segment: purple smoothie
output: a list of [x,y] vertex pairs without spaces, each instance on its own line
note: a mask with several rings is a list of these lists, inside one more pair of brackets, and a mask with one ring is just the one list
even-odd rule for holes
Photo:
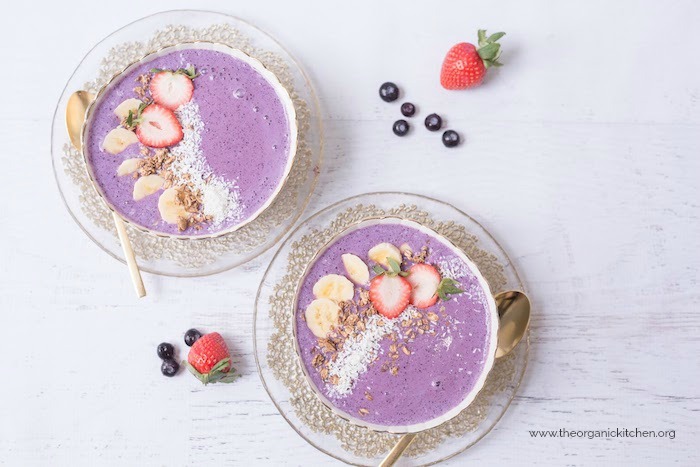
[[[434,236],[410,226],[398,224],[375,224],[361,227],[342,236],[320,255],[311,267],[300,289],[296,319],[298,342],[303,364],[313,383],[337,409],[364,422],[384,426],[404,426],[425,423],[443,415],[459,405],[472,390],[483,372],[489,351],[495,349],[490,341],[492,318],[487,293],[470,267],[452,248]],[[370,248],[382,242],[391,243],[397,247],[405,243],[417,252],[424,246],[428,247],[427,263],[437,266],[443,276],[451,277],[457,281],[464,293],[453,295],[451,300],[438,302],[427,309],[418,311],[424,314],[431,312],[445,316],[434,324],[434,334],[420,334],[408,345],[412,354],[397,359],[398,373],[394,375],[387,371],[382,371],[380,364],[388,353],[392,341],[386,336],[380,342],[379,358],[356,378],[350,394],[338,395],[322,378],[312,363],[318,340],[305,323],[304,310],[314,298],[312,289],[317,280],[327,274],[347,275],[341,257],[345,253],[357,254],[371,268],[373,263],[366,256]],[[359,286],[355,286],[355,299],[359,298]],[[410,307],[395,320],[401,320]],[[361,409],[368,411],[363,415],[357,415]],[[367,399],[366,392],[371,394],[371,400]]]
[[[142,62],[117,78],[95,106],[85,146],[87,158],[97,184],[109,203],[125,218],[134,223],[157,232],[176,235],[206,235],[230,229],[250,219],[273,197],[285,175],[290,154],[290,122],[284,105],[275,88],[256,70],[244,61],[221,51],[190,48],[171,52],[165,55]],[[106,134],[121,123],[112,111],[124,100],[138,97],[133,90],[138,85],[136,78],[154,68],[175,70],[192,64],[200,75],[193,80],[194,90],[193,100],[199,107],[199,113],[204,126],[201,136],[201,152],[213,173],[237,187],[240,209],[237,215],[216,225],[209,225],[198,231],[190,227],[182,233],[175,224],[168,224],[162,220],[158,210],[159,191],[139,201],[133,201],[132,192],[135,180],[129,176],[116,176],[117,167],[126,159],[140,157],[141,144],[133,144],[115,156],[100,149]]]

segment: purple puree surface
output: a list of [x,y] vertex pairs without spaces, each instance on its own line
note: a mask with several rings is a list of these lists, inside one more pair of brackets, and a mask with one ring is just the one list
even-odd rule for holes
[[[484,368],[485,354],[489,350],[490,320],[489,309],[484,290],[473,273],[451,247],[436,237],[409,226],[397,224],[381,224],[362,227],[341,237],[324,252],[311,267],[301,287],[296,318],[298,340],[303,364],[316,387],[341,411],[367,422],[384,426],[410,425],[427,422],[440,416],[459,405],[473,388]],[[398,375],[393,375],[387,371],[381,371],[381,358],[358,377],[351,393],[343,396],[334,396],[311,363],[313,356],[311,349],[317,344],[317,340],[304,321],[304,310],[314,298],[312,287],[321,276],[333,273],[347,276],[340,256],[345,253],[356,254],[371,267],[367,254],[370,248],[383,241],[399,246],[406,243],[416,252],[423,246],[428,246],[429,252],[426,263],[435,265],[447,261],[458,261],[466,275],[455,277],[464,293],[456,295],[449,301],[439,301],[422,313],[437,312],[442,305],[452,319],[451,325],[444,319],[438,320],[435,335],[421,334],[410,345],[411,356],[400,355]],[[381,342],[380,356],[388,354],[391,340],[386,336]],[[358,414],[360,407],[370,412],[363,417]],[[365,399],[365,390],[372,395],[372,402]]]
[[[228,229],[248,219],[273,195],[283,176],[289,155],[289,123],[283,104],[272,85],[247,63],[222,52],[198,49],[188,49],[169,53],[161,57],[143,62],[115,81],[96,107],[91,121],[86,148],[96,181],[108,200],[123,217],[146,228],[168,234],[204,235]],[[213,173],[238,184],[242,214],[241,218],[228,220],[210,229],[179,231],[176,225],[162,222],[157,206],[160,191],[139,201],[133,201],[132,193],[135,180],[130,176],[116,176],[116,169],[127,158],[139,157],[140,143],[131,145],[119,154],[113,155],[103,151],[100,146],[107,133],[120,124],[113,111],[125,99],[138,97],[132,89],[140,84],[135,79],[153,68],[168,69],[183,68],[192,64],[201,75],[194,79],[194,101],[198,104],[204,127],[201,149]],[[239,98],[233,94],[240,89],[244,94]]]

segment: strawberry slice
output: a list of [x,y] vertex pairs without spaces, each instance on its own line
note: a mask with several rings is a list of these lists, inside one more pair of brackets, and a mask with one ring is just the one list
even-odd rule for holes
[[191,78],[182,73],[164,70],[157,72],[150,82],[150,93],[155,102],[171,110],[175,110],[181,105],[191,100],[194,90],[194,86]]
[[409,270],[408,280],[412,287],[411,298],[411,302],[416,308],[423,309],[427,308],[435,304],[438,299],[437,290],[441,281],[441,275],[434,266],[427,264],[419,263],[412,266]]
[[174,145],[181,141],[183,137],[183,133],[182,128],[175,114],[170,110],[157,104],[151,104],[144,109],[140,116],[136,134],[140,142],[146,146],[154,148],[162,148]]
[[411,298],[411,304],[420,309],[425,309],[435,304],[439,298],[444,301],[450,300],[449,295],[458,294],[464,292],[458,286],[459,284],[454,279],[448,278],[443,278],[435,267],[429,264],[419,263],[412,266],[409,270],[408,280],[412,287]]
[[411,293],[411,285],[404,277],[382,274],[373,278],[370,284],[370,290],[369,294],[371,303],[378,312],[385,317],[391,319],[395,318],[401,314],[409,304]]

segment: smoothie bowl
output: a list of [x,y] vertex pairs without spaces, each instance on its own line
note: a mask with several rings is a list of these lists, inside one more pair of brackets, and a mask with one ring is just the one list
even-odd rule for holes
[[293,327],[295,347],[302,370],[310,386],[322,403],[337,415],[355,424],[377,431],[396,433],[412,433],[435,427],[456,416],[472,402],[481,389],[494,363],[497,344],[498,314],[489,286],[472,261],[448,240],[430,229],[413,221],[396,217],[384,217],[364,220],[346,229],[321,248],[307,266],[296,288]]
[[255,219],[272,204],[287,180],[296,155],[298,131],[295,110],[291,97],[276,77],[257,60],[237,49],[213,42],[193,42],[167,47],[147,55],[118,73],[98,93],[87,111],[81,135],[82,151],[90,179],[107,206],[127,222],[144,231],[161,236],[180,238],[205,238],[218,236],[235,231]]

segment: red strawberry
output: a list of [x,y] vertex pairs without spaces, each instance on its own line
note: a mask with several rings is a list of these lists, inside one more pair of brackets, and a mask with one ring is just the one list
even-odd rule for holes
[[231,366],[231,360],[229,351],[225,342],[219,333],[214,332],[203,336],[194,342],[189,352],[186,364],[191,373],[197,377],[204,384],[220,382],[229,383],[236,379],[235,371]]
[[401,314],[409,304],[411,289],[410,283],[403,277],[383,274],[373,278],[370,284],[370,290],[369,294],[371,303],[378,312],[385,317],[391,319],[395,318]]
[[441,278],[440,274],[434,266],[427,264],[414,264],[409,270],[408,280],[412,287],[411,300],[411,304],[420,309],[425,309],[435,304],[438,299],[445,301],[450,299],[449,295],[459,294],[464,292],[458,286],[458,282],[450,278]]
[[175,114],[170,110],[157,104],[151,104],[144,109],[140,114],[136,131],[137,136],[140,142],[146,146],[154,148],[162,148],[174,145],[183,139],[183,133],[182,128]]
[[181,105],[191,100],[194,89],[192,79],[183,73],[164,70],[157,72],[150,82],[150,92],[152,97],[156,103],[172,110],[176,110]]
[[409,270],[408,282],[412,285],[411,300],[411,304],[420,309],[425,309],[435,304],[438,298],[437,291],[441,281],[441,275],[434,266],[427,264],[414,264]]
[[503,65],[498,61],[501,51],[497,41],[506,34],[501,32],[486,37],[486,30],[478,30],[478,49],[470,43],[460,43],[452,47],[448,52],[443,62],[440,78],[441,85],[447,89],[465,89],[481,84],[489,67]]

